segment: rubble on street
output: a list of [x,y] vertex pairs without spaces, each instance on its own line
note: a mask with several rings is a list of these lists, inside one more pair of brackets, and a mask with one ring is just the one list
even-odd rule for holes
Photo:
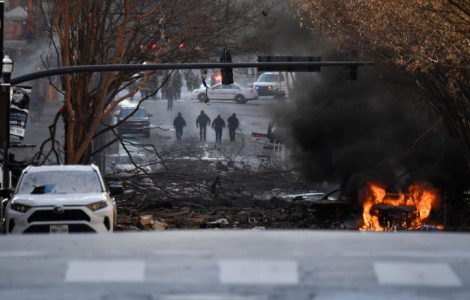
[[[273,196],[268,199],[264,198],[266,194],[260,196],[247,194],[246,192],[238,192],[221,191],[216,197],[208,198],[195,197],[182,198],[160,201],[150,201],[148,196],[140,200],[134,199],[118,199],[118,230],[148,230],[183,229],[252,229],[256,230],[271,229],[355,229],[357,221],[351,216],[355,208],[348,200],[339,201],[323,200],[310,201],[306,200],[294,200],[288,197]],[[348,218],[350,222],[345,222]]]

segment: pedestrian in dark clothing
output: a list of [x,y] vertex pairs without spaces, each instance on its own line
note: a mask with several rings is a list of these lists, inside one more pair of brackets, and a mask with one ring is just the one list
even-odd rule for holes
[[186,123],[180,112],[179,112],[177,117],[174,119],[174,123],[173,124],[175,128],[177,141],[178,140],[180,140],[182,136],[183,132],[183,127],[186,126]]
[[215,131],[216,135],[216,142],[222,143],[221,142],[223,128],[225,128],[225,122],[221,117],[219,114],[216,119],[214,119],[212,123],[212,127]]
[[227,121],[228,123],[228,127],[229,131],[230,141],[235,141],[235,132],[239,125],[239,121],[237,118],[235,113],[233,113],[233,115],[229,117]]
[[206,141],[206,128],[211,122],[210,118],[205,114],[203,110],[202,110],[199,116],[197,117],[196,121],[196,125],[199,129],[200,127],[200,140],[202,141]]

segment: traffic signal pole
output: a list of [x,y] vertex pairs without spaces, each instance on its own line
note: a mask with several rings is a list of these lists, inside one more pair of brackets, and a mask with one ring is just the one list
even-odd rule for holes
[[52,76],[85,72],[100,72],[133,71],[169,70],[194,69],[234,68],[270,67],[275,68],[279,67],[291,69],[291,72],[297,72],[296,68],[332,67],[361,66],[371,66],[375,64],[373,61],[323,61],[321,62],[249,62],[227,63],[178,63],[156,64],[124,64],[102,65],[88,65],[48,69],[48,70],[32,73],[11,79],[12,86],[33,80]]

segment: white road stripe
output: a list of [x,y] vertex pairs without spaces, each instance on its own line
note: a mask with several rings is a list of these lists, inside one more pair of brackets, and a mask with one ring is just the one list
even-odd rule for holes
[[470,251],[402,251],[398,250],[394,251],[386,251],[361,251],[355,252],[355,251],[339,254],[340,255],[346,257],[367,257],[365,258],[374,257],[392,257],[415,258],[431,258],[436,259],[443,258],[441,259],[456,258],[470,258]]
[[34,251],[18,251],[15,250],[11,251],[0,251],[0,258],[4,257],[8,258],[23,257],[29,257],[42,256],[46,255],[46,252]]
[[380,285],[390,285],[413,286],[425,286],[448,287],[456,287],[461,286],[461,281],[452,270],[448,264],[442,263],[419,263],[403,262],[399,263],[385,262],[374,263],[374,270]]
[[143,282],[145,279],[145,262],[138,260],[125,260],[103,261],[94,261],[85,260],[81,261],[69,261],[66,275],[65,282],[92,282],[96,283],[103,282]]
[[266,300],[269,298],[266,296],[243,296],[231,295],[211,294],[206,294],[202,295],[177,295],[163,296],[158,298],[158,299],[165,300]]
[[157,256],[174,256],[195,257],[200,257],[202,256],[207,257],[211,257],[213,256],[211,252],[207,251],[195,250],[183,250],[159,249],[161,250],[157,250],[153,251],[153,254]]
[[284,284],[298,284],[299,280],[298,271],[298,266],[296,261],[288,260],[222,260],[218,262],[219,272],[219,279],[221,283],[228,284],[244,284],[248,285],[265,284],[271,285]]

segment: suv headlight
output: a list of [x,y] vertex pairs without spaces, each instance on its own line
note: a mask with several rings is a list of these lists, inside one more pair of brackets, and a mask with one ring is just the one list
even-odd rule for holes
[[108,205],[106,201],[100,201],[92,203],[91,203],[87,205],[87,208],[91,210],[92,211],[94,211],[107,207]]
[[26,213],[31,207],[26,205],[17,203],[13,203],[11,206],[11,210],[12,209],[19,212]]

